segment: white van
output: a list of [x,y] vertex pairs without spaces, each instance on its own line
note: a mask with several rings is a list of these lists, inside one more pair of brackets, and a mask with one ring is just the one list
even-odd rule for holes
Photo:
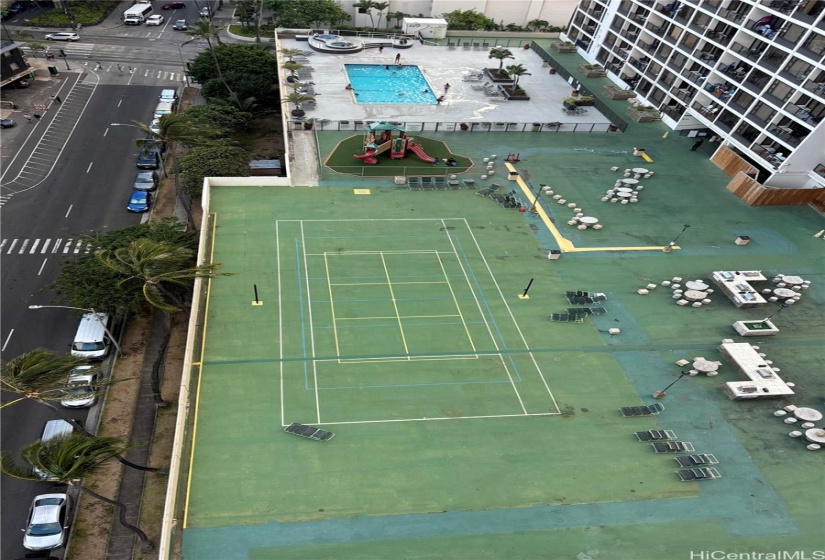
[[159,97],[159,102],[168,102],[175,103],[177,100],[177,93],[175,89],[163,89]]
[[109,316],[105,313],[85,313],[81,319],[74,340],[71,345],[71,355],[78,357],[85,358],[90,361],[101,361],[108,355],[110,344],[107,333],[109,321]]
[[126,10],[123,14],[123,23],[126,25],[139,25],[145,22],[148,17],[153,13],[153,8],[151,4],[147,3],[139,3]]
[[[67,437],[73,433],[73,426],[67,421],[60,419],[54,419],[46,422],[40,441],[47,442],[53,439],[61,437]],[[33,470],[34,474],[43,480],[58,480],[54,477],[51,477],[35,467]]]
[[173,113],[174,109],[174,103],[167,101],[161,101],[157,106],[154,112],[154,118],[159,118],[164,115]]

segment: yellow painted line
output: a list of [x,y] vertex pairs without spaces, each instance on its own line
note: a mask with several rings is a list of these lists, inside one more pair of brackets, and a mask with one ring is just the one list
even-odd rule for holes
[[367,188],[357,188],[352,190],[355,195],[367,195],[371,194],[371,190]]
[[654,162],[650,156],[645,152],[643,152],[642,151],[641,156],[646,162],[652,163]]
[[[559,248],[563,252],[592,252],[605,251],[609,252],[622,251],[661,251],[665,246],[616,247],[583,247],[579,248],[575,247],[571,241],[564,237],[549,217],[547,213],[538,201],[536,201],[534,208],[544,224],[554,238]],[[528,201],[533,201],[534,195],[519,174],[516,181]],[[505,163],[505,165],[510,171],[517,172],[516,168],[510,163]],[[679,249],[680,247],[674,245],[673,249]]]
[[[194,402],[194,418],[191,439],[192,443],[190,452],[189,467],[187,475],[186,492],[186,496],[184,506],[182,527],[187,529],[188,523],[189,500],[191,495],[191,487],[199,413],[199,402],[200,392],[203,381],[203,369],[201,368],[199,372],[198,384]],[[208,313],[211,291],[211,285],[212,277],[207,280],[207,290],[202,334],[200,358],[196,365],[200,366],[203,363],[206,344],[206,336],[209,312]],[[214,214],[212,237],[212,245],[210,251],[210,263],[214,262],[215,234],[218,219],[216,214]]]

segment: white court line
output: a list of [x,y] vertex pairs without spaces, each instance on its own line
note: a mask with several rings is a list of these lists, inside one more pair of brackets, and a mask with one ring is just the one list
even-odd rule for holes
[[[326,255],[343,257],[351,255],[370,255],[393,254],[426,254],[437,253],[440,251],[433,250],[421,249],[419,250],[405,250],[383,251],[377,251],[373,250],[367,251],[354,251],[350,250],[342,252],[306,253],[310,256],[324,256]],[[448,251],[441,251],[446,254],[453,254]]]
[[[396,319],[396,316],[372,316],[370,317],[337,317],[336,320],[361,320],[384,319]],[[411,315],[399,316],[403,319],[416,318],[434,318],[455,317],[459,317],[462,315]]]
[[[463,273],[469,289],[472,294],[478,308],[481,317],[486,325],[489,335],[496,350],[500,352],[500,347],[485,316],[478,297],[470,281],[470,278],[459,255],[452,238],[448,232],[446,223],[443,219],[441,222],[446,236],[453,249],[456,260]],[[527,414],[525,405],[516,385],[509,367],[503,355],[499,353],[500,360],[523,412]],[[469,226],[465,220],[465,225]],[[480,246],[478,250],[480,254]]]
[[15,329],[12,328],[9,333],[3,345],[0,349],[0,351],[4,351],[10,340],[13,334]]
[[[530,347],[526,340],[500,287],[493,273],[487,260],[482,251],[479,243],[466,220],[462,219],[478,251],[499,294],[524,345],[525,349],[529,349]],[[534,353],[530,350],[529,355],[541,379],[543,384],[555,407],[560,413],[560,410],[552,392],[549,387],[541,369],[536,360]]]
[[[437,260],[441,268],[447,285],[451,295],[459,317],[461,318],[461,322],[463,326],[471,347],[474,352],[477,350],[468,326],[461,309],[458,300],[451,284],[449,280],[449,276],[440,255],[436,255]],[[446,230],[446,223],[445,228]]]
[[281,272],[280,243],[279,231],[280,223],[276,220],[276,261],[278,305],[278,335],[279,357],[280,364],[279,371],[280,402],[281,418],[282,425],[284,426],[285,416],[284,379],[284,355],[283,332],[283,305]]
[[[479,419],[504,418],[532,417],[549,416],[555,416],[560,414],[560,412],[552,412],[550,413],[534,413],[514,414],[492,415],[462,416],[451,417],[415,418],[396,419],[374,420],[348,421],[319,423],[317,424],[326,426],[339,425],[365,424],[388,423],[410,422],[427,421],[441,421],[456,420]],[[284,428],[288,425],[284,423]]]
[[404,330],[403,324],[397,304],[390,274],[388,270],[387,264],[383,253],[381,253],[381,260],[387,279],[387,284],[390,294],[392,303],[395,310],[399,329],[405,353],[408,354],[410,353]]
[[331,318],[335,347],[335,353],[340,356],[341,354],[337,328],[337,323],[332,285],[329,281],[330,277],[329,261],[326,254],[324,254],[324,262],[328,289]]
[[[316,354],[313,323],[309,275],[308,268],[308,260],[304,251],[306,247],[305,242],[304,223],[300,220],[301,243],[302,257],[304,264],[304,271],[307,294],[306,299],[307,299],[308,321],[311,345],[311,354],[314,358]],[[316,408],[316,423],[321,423],[320,412],[320,408],[317,371],[317,361],[313,359],[313,368],[314,388]]]
[[471,354],[469,355],[437,355],[429,356],[425,355],[417,356],[402,355],[396,356],[383,356],[371,358],[337,358],[333,360],[329,359],[319,359],[318,362],[336,362],[341,364],[364,363],[384,363],[404,361],[406,362],[429,361],[445,361],[468,360],[480,360],[479,354]]
[[[355,283],[333,283],[330,285],[337,286],[358,286],[381,285],[387,285],[387,282],[359,282]],[[446,282],[440,281],[402,281],[393,283],[396,285],[426,284],[443,284]]]

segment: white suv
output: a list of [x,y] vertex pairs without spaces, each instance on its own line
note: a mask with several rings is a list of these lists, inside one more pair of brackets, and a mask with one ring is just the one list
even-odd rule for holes
[[160,15],[151,15],[146,21],[146,26],[159,26],[163,24],[165,20],[164,16]]
[[77,33],[63,32],[58,32],[45,35],[45,40],[60,41],[78,41],[80,37]]

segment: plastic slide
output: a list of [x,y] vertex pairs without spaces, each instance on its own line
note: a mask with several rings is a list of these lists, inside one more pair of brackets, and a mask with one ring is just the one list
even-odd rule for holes
[[354,157],[361,160],[366,164],[370,165],[374,165],[378,163],[378,159],[375,156],[376,152],[374,149],[370,149],[363,154],[354,154]]
[[428,163],[433,163],[436,158],[430,156],[424,152],[422,148],[413,142],[409,142],[408,145],[409,150],[413,152],[419,159]]

